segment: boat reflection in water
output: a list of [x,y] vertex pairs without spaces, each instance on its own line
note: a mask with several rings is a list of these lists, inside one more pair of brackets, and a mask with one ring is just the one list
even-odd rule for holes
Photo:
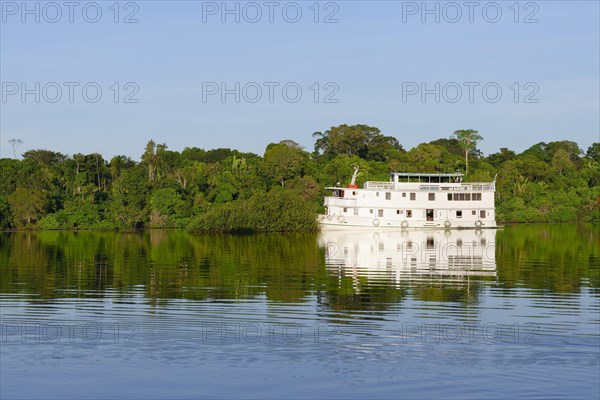
[[327,269],[332,273],[342,276],[361,276],[373,280],[385,280],[399,285],[415,281],[426,282],[437,282],[447,284],[467,282],[474,277],[480,277],[484,280],[494,279],[496,275],[495,242],[496,230],[454,230],[381,232],[353,230],[324,230],[319,237],[320,245],[325,248],[325,258]]

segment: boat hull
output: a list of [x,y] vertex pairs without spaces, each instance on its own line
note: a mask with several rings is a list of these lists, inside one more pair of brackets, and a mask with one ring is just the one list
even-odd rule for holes
[[362,228],[388,230],[440,229],[494,229],[498,228],[495,221],[483,220],[465,220],[467,221],[453,220],[427,221],[414,219],[409,221],[407,220],[393,220],[381,218],[368,218],[357,216],[327,215],[318,215],[318,221],[322,229],[332,230]]

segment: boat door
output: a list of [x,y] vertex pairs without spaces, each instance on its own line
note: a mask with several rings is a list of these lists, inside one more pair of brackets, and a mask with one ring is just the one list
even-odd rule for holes
[[426,221],[434,221],[434,210],[432,209],[426,209]]

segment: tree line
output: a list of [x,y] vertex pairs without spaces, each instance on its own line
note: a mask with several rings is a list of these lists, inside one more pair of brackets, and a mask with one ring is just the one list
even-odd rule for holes
[[0,229],[62,229],[129,230],[148,228],[183,228],[203,232],[250,231],[308,231],[317,229],[316,214],[321,211],[325,187],[337,182],[348,183],[356,166],[360,166],[359,185],[368,180],[388,180],[390,171],[417,172],[466,172],[465,181],[491,181],[497,176],[496,210],[498,222],[600,222],[600,143],[594,143],[585,152],[573,141],[540,142],[520,153],[504,148],[486,156],[476,147],[483,137],[475,130],[458,130],[448,136],[406,150],[394,136],[384,136],[378,128],[365,125],[341,125],[313,134],[315,148],[308,152],[291,139],[269,144],[262,156],[227,148],[208,150],[188,146],[181,152],[169,150],[168,145],[149,140],[138,163],[123,154],[108,160],[98,153],[66,155],[52,150],[27,150],[20,159],[0,158]]

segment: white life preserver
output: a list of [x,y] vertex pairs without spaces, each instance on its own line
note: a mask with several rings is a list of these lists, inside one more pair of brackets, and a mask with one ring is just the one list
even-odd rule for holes
[[475,223],[475,225],[478,229],[479,228],[482,226],[482,222],[479,220],[478,219]]
[[409,225],[407,221],[405,219],[401,224],[401,228],[403,229],[407,229]]
[[444,227],[446,228],[450,228],[451,226],[451,222],[448,220],[447,219],[444,223]]
[[338,221],[338,222],[342,223],[344,222],[344,218],[341,214],[340,217],[339,215],[337,219]]
[[372,222],[373,226],[379,226],[380,222],[376,217]]
[[331,221],[332,219],[332,215],[327,215],[327,220]]

